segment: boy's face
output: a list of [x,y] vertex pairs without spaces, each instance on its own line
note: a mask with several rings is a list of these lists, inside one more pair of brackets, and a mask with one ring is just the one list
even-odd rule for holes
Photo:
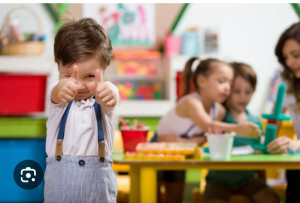
[[235,110],[233,111],[241,112],[245,111],[246,108],[251,99],[254,92],[253,88],[252,87],[249,82],[244,79],[243,77],[239,76],[237,76],[234,80],[231,93],[228,100],[229,104],[228,106],[230,110]]
[[100,64],[99,58],[98,56],[94,56],[77,62],[71,65],[65,66],[63,66],[60,62],[58,66],[59,74],[59,80],[64,79],[69,79],[72,75],[73,69],[73,65],[77,65],[78,69],[77,80],[78,89],[76,94],[75,99],[79,100],[86,99],[95,94],[96,90],[96,86],[95,73],[98,68],[100,71],[100,77],[103,78],[104,72],[104,68],[102,68]]

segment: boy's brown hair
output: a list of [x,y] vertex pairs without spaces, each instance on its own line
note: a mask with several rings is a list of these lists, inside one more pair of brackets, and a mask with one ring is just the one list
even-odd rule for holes
[[235,62],[229,64],[233,67],[234,73],[234,78],[236,78],[238,76],[242,77],[244,79],[248,82],[249,82],[254,91],[255,91],[257,82],[257,78],[256,74],[252,68],[252,67],[247,64],[243,63]]
[[55,37],[54,48],[54,54],[56,63],[62,62],[62,65],[70,65],[80,60],[88,58],[95,56],[99,56],[100,65],[105,68],[110,64],[112,56],[112,48],[110,39],[103,27],[99,25],[96,21],[90,18],[83,18],[77,21],[71,19],[67,22],[60,28]]

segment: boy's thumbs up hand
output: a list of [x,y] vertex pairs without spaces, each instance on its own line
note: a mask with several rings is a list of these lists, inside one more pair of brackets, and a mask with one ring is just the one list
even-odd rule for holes
[[77,81],[78,77],[78,66],[77,65],[73,65],[72,70],[72,74],[71,78],[75,83]]
[[72,74],[70,78],[61,80],[59,84],[58,95],[59,100],[64,103],[68,103],[74,99],[77,93],[78,87],[77,83],[78,75],[78,67],[77,65],[73,65],[72,70]]
[[112,88],[107,84],[103,81],[103,77],[98,68],[95,73],[96,90],[95,97],[96,101],[101,105],[104,105],[108,107],[112,107],[116,105],[117,100],[116,96]]

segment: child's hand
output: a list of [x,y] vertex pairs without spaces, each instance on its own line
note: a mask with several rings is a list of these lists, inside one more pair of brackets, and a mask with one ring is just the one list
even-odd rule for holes
[[244,123],[239,124],[239,125],[235,131],[237,135],[240,135],[246,137],[253,138],[255,139],[259,137],[261,133],[261,131],[258,126],[258,125],[248,122]]
[[68,103],[71,101],[73,101],[77,93],[78,87],[77,81],[78,75],[78,67],[77,65],[73,65],[72,70],[72,76],[69,78],[60,80],[59,84],[58,85],[57,96],[59,100],[59,102]]
[[104,82],[100,74],[100,70],[98,68],[95,73],[96,85],[96,91],[95,96],[96,100],[100,105],[104,105],[108,107],[112,107],[116,105],[117,100],[116,96],[113,90],[109,85]]

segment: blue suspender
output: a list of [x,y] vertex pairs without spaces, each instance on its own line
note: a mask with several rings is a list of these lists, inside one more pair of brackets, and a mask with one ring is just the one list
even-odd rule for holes
[[94,106],[94,108],[97,120],[98,134],[98,141],[104,141],[104,133],[102,120],[101,115],[101,108],[99,104],[95,101]]
[[[101,162],[104,162],[105,158],[105,152],[104,133],[103,124],[102,122],[101,109],[100,105],[95,101],[94,106],[95,114],[96,114],[98,133],[98,139],[99,153],[99,157]],[[72,103],[73,102],[69,102],[66,109],[64,113],[61,121],[59,130],[57,138],[57,143],[56,148],[58,148],[62,147],[62,142],[64,138],[66,122]],[[60,149],[56,149],[56,158],[59,162],[61,160],[62,152],[62,148]]]
[[71,102],[69,102],[66,109],[64,113],[61,121],[59,130],[58,134],[57,139],[62,140],[64,139],[65,128],[66,122],[69,112],[70,108],[72,104],[72,100]]

